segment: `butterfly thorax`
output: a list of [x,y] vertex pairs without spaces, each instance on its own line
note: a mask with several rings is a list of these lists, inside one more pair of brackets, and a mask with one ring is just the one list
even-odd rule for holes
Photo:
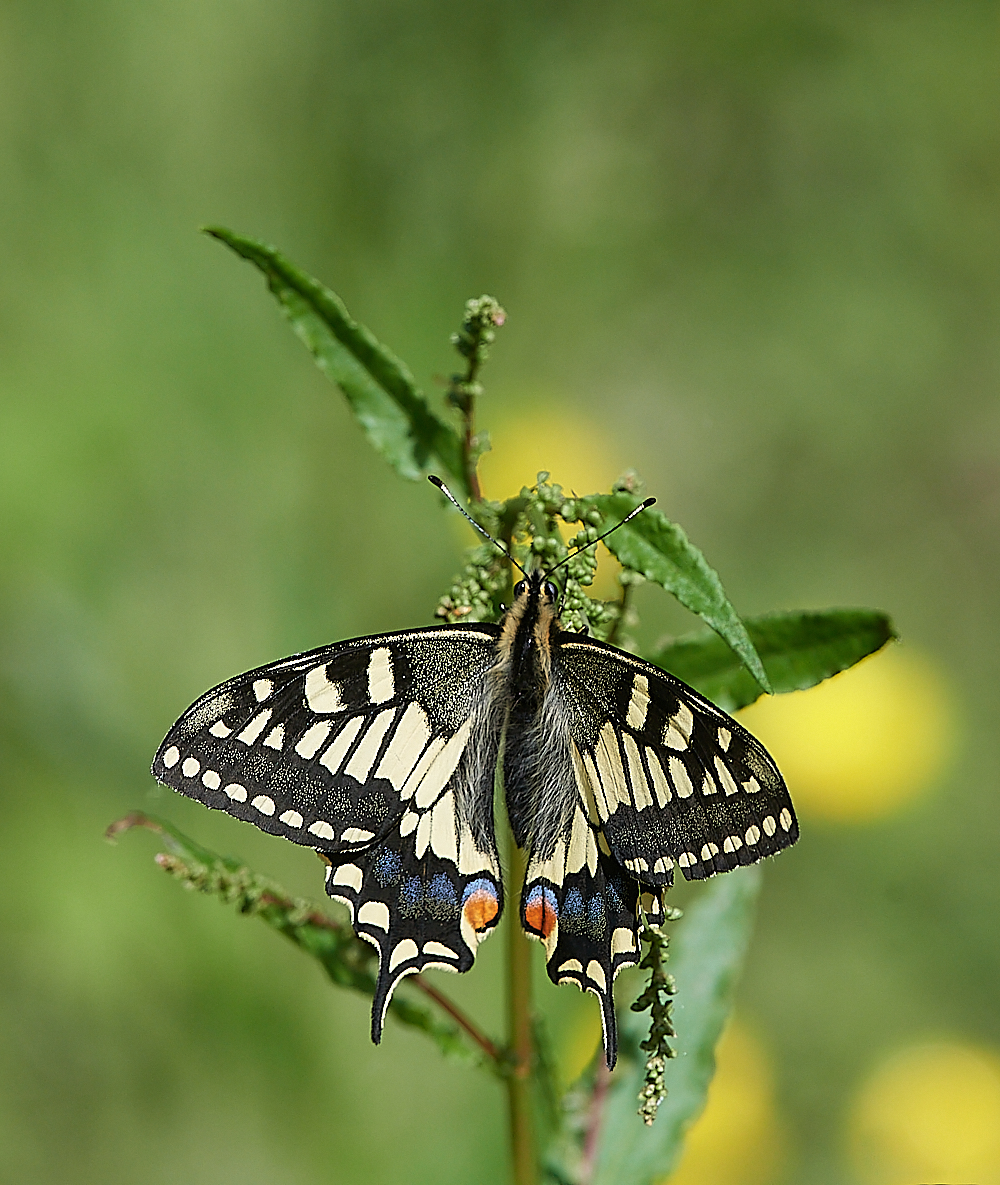
[[564,811],[561,789],[571,787],[571,767],[568,754],[562,752],[548,718],[555,706],[552,693],[553,641],[560,628],[556,610],[557,589],[537,571],[515,588],[515,601],[504,618],[498,646],[500,667],[505,677],[508,706],[504,764],[504,781],[507,810],[516,842],[522,847],[555,844]]

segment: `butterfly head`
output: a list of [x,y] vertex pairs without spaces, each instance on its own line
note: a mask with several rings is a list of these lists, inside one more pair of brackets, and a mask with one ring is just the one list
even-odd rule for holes
[[546,606],[554,606],[558,601],[560,594],[558,587],[550,580],[546,579],[546,573],[542,571],[533,571],[515,585],[513,592],[516,601],[533,602]]

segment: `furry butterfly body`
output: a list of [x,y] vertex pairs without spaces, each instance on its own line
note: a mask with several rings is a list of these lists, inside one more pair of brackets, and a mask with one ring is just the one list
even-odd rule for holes
[[639,962],[639,912],[659,917],[661,893],[678,868],[691,880],[754,862],[794,842],[799,832],[787,790],[770,756],[738,723],[668,673],[609,645],[560,629],[554,585],[537,572],[520,582],[502,624],[449,625],[356,639],[297,655],[229,680],[201,697],[172,727],[154,757],[153,776],[188,796],[320,852],[327,862],[327,893],[349,906],[355,931],[379,950],[379,974],[372,1015],[372,1039],[378,1043],[391,993],[402,977],[432,967],[465,972],[503,912],[504,888],[494,822],[494,783],[501,752],[506,807],[515,841],[529,856],[518,908],[522,927],[545,944],[548,973],[555,983],[574,982],[600,999],[608,1064],[613,1066],[617,1049],[612,984],[621,968]]

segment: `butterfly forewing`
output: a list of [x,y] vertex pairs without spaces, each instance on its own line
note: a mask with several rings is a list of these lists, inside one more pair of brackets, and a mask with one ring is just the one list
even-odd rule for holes
[[554,649],[559,661],[554,664],[567,708],[567,722],[581,756],[576,776],[581,795],[594,801],[603,833],[613,854],[639,881],[652,886],[670,885],[677,866],[688,879],[699,879],[759,860],[793,843],[798,835],[797,823],[784,782],[767,752],[743,727],[692,689],[656,667],[612,647],[562,633]]
[[319,851],[328,859],[327,892],[348,905],[358,934],[378,947],[381,971],[373,1011],[373,1035],[377,1041],[391,993],[399,978],[431,964],[462,972],[471,966],[478,942],[498,923],[503,902],[492,815],[492,785],[500,729],[483,709],[487,677],[496,660],[496,627],[478,626],[440,627],[359,639],[297,655],[230,680],[202,696],[173,726],[154,758],[153,773],[160,780],[203,803]]

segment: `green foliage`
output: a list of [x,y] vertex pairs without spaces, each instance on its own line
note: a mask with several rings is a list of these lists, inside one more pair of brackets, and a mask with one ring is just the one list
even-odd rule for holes
[[[762,661],[775,694],[805,689],[854,665],[897,636],[887,615],[871,610],[836,609],[816,612],[786,612],[745,619],[746,630]],[[755,702],[761,691],[732,654],[731,650],[717,636],[704,631],[676,640],[650,656],[650,660],[689,684],[730,713]]]
[[[782,692],[809,687],[857,662],[895,636],[886,615],[860,610],[776,614],[743,622],[724,592],[720,578],[679,526],[648,508],[605,541],[622,566],[620,599],[602,603],[587,596],[597,565],[595,541],[640,505],[637,477],[627,474],[610,493],[570,497],[542,471],[534,485],[500,503],[480,497],[475,465],[486,439],[473,433],[480,370],[505,312],[490,296],[467,302],[462,328],[451,339],[467,368],[451,379],[446,402],[463,417],[461,435],[433,413],[404,365],[349,315],[340,298],[265,244],[213,227],[210,233],[262,270],[281,308],[324,372],[340,386],[371,444],[404,477],[413,479],[432,468],[445,472],[469,499],[469,514],[501,542],[522,567],[558,568],[563,586],[561,616],[564,626],[613,640],[628,615],[628,590],[643,579],[657,583],[703,620],[711,630],[678,640],[650,657],[730,711],[750,703],[764,690]],[[531,1075],[547,1177],[564,1185],[646,1185],[670,1172],[681,1152],[684,1133],[700,1112],[714,1071],[714,1047],[731,1009],[738,973],[749,941],[761,870],[743,868],[708,883],[677,930],[673,977],[665,972],[666,934],[646,927],[648,986],[620,1021],[621,1065],[611,1078],[597,1063],[560,1099],[545,1032],[536,1023]],[[332,983],[371,995],[375,952],[349,929],[309,903],[293,899],[240,863],[205,850],[165,823],[134,814],[111,829],[114,833],[139,824],[159,832],[169,849],[157,861],[188,887],[215,895],[264,921],[320,961]],[[392,997],[391,1012],[399,1021],[425,1033],[444,1053],[475,1062],[512,1082],[519,1076],[512,1050],[490,1038],[420,976],[414,976]],[[470,550],[465,568],[439,603],[437,615],[447,621],[496,621],[512,582],[507,562],[494,546],[482,543]],[[577,524],[575,537],[565,543],[560,524]],[[678,1059],[667,1069],[676,1035]],[[680,912],[665,908],[665,918],[675,920]],[[415,999],[421,991],[433,1008]]]
[[[687,608],[702,618],[736,653],[762,688],[768,692],[772,690],[765,670],[743,623],[726,596],[719,578],[698,549],[692,545],[681,528],[653,508],[643,513],[609,537],[606,544],[623,566],[660,585],[670,592]],[[622,490],[609,495],[594,495],[580,501],[596,509],[601,513],[601,530],[607,530],[637,507],[639,500],[630,493]]]
[[433,414],[408,369],[365,327],[352,319],[340,297],[291,263],[272,246],[219,227],[209,227],[206,231],[263,271],[271,290],[296,333],[313,355],[319,368],[342,390],[370,443],[404,478],[417,479],[429,468],[442,468],[464,488],[466,479],[461,442],[455,430]]

